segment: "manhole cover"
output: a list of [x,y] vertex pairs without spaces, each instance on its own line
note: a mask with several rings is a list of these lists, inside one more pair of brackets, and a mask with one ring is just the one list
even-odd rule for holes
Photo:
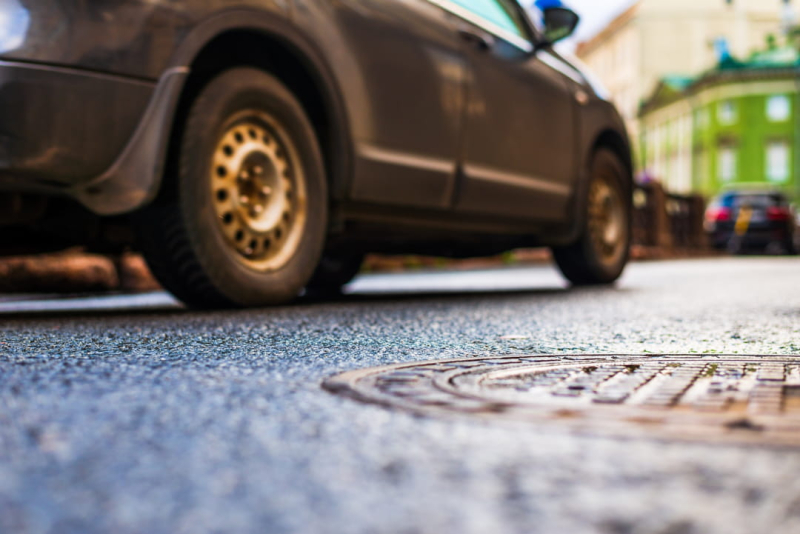
[[539,424],[552,424],[583,432],[651,436],[670,439],[716,440],[800,446],[800,356],[588,356],[533,356],[467,359],[407,364],[344,373],[325,381],[324,386],[327,390],[365,401],[431,415],[456,413],[488,418],[517,420]]

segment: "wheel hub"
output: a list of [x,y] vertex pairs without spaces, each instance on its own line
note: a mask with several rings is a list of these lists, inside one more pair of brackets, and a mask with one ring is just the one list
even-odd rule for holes
[[284,195],[289,189],[281,176],[281,172],[272,159],[268,157],[256,147],[253,151],[246,156],[236,175],[235,194],[234,200],[241,219],[247,223],[249,227],[264,232],[276,226],[282,214],[291,208]]
[[616,190],[609,184],[605,178],[596,178],[592,184],[590,194],[589,225],[592,241],[601,258],[606,261],[613,262],[622,251],[624,244],[625,221],[624,208],[621,197]]
[[305,193],[303,177],[294,148],[283,130],[273,122],[257,112],[250,112],[232,124],[221,137],[216,149],[210,178],[213,200],[220,228],[228,245],[235,250],[240,261],[257,270],[268,270],[281,267],[295,251],[305,220]]

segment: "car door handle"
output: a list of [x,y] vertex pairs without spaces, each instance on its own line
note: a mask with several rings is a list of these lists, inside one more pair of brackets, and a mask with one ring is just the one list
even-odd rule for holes
[[465,41],[482,51],[488,51],[494,46],[494,38],[488,34],[472,28],[458,28],[458,35]]

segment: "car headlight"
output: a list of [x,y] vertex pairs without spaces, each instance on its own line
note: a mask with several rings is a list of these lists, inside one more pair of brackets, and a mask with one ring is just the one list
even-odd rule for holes
[[4,0],[0,6],[0,53],[8,52],[20,47],[23,43],[29,27],[30,21],[30,16],[28,10],[21,5],[18,0]]

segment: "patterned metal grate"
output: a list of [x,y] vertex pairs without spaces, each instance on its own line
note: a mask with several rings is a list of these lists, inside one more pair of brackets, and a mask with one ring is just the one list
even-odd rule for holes
[[666,439],[707,440],[800,446],[800,356],[688,356],[571,355],[567,356],[527,356],[480,358],[407,364],[349,372],[325,380],[324,389],[360,400],[429,415],[466,414],[482,418],[500,419],[556,425],[573,431],[597,434],[648,436]]

